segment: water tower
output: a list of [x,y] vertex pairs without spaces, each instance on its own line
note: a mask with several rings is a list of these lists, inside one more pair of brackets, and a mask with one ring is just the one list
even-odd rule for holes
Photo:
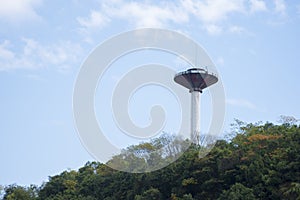
[[191,94],[191,141],[196,144],[199,144],[200,128],[200,93],[202,93],[203,89],[204,89],[212,85],[218,81],[218,79],[216,75],[212,73],[210,73],[206,70],[199,68],[192,68],[185,71],[181,72],[175,75],[174,80],[177,83],[183,86],[188,89]]

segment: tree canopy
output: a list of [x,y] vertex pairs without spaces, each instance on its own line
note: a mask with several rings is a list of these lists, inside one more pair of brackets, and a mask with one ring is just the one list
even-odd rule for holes
[[[24,187],[13,185],[4,187],[3,199],[8,200],[12,199],[39,200],[94,200],[98,199],[111,200],[127,199],[134,200],[162,199],[179,200],[208,199],[230,199],[234,200],[243,199],[296,199],[300,200],[300,126],[290,120],[284,122],[280,125],[269,123],[260,124],[244,123],[240,121],[236,121],[233,131],[233,137],[229,140],[219,140],[211,151],[203,158],[199,157],[199,151],[203,150],[202,146],[192,145],[182,154],[180,158],[171,164],[159,170],[148,173],[130,173],[114,170],[99,162],[89,162],[78,170],[67,170],[58,175],[50,177],[48,181],[39,187],[35,186]],[[179,142],[161,152],[152,153],[162,144],[164,138],[160,138],[160,141],[156,140],[127,148],[122,154],[122,158],[127,155],[128,159],[119,159],[118,155],[109,162],[131,161],[133,155],[139,158],[139,167],[145,167],[142,163],[146,161],[150,162],[154,159],[167,159],[177,153],[180,148],[185,148],[185,142]]]

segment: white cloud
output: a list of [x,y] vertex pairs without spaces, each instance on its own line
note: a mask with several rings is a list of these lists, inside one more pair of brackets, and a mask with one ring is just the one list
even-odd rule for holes
[[221,33],[222,33],[223,30],[222,27],[214,24],[209,24],[204,26],[207,32],[212,35],[217,35]]
[[88,17],[77,17],[77,21],[80,25],[81,27],[79,30],[82,35],[84,35],[85,39],[86,42],[90,43],[94,42],[93,41],[90,35],[93,31],[96,31],[101,29],[110,22],[110,18],[104,14],[103,13],[102,11],[98,11],[92,10],[89,15]]
[[265,2],[261,0],[250,0],[250,11],[252,12],[263,11],[267,11],[267,8]]
[[0,46],[0,71],[4,71],[16,69],[30,69],[53,68],[59,71],[64,71],[69,69],[73,65],[78,63],[81,53],[81,47],[68,41],[63,41],[56,44],[46,45],[38,43],[36,40],[26,38],[22,40],[24,45],[20,48],[23,49],[18,53],[13,51],[11,47],[9,46],[10,42],[5,40]]
[[128,22],[136,28],[147,27],[154,27],[158,28],[167,27],[172,23],[179,24],[187,23],[189,20],[189,16],[184,10],[174,3],[170,2],[162,1],[159,3],[153,4],[149,1],[145,2],[141,2],[117,0],[110,1],[104,0],[101,5],[100,9],[96,11],[92,10],[89,15],[89,17],[78,17],[77,20],[81,26],[80,30],[83,34],[87,42],[91,43],[92,41],[91,33],[96,30],[100,30],[110,21],[114,19],[120,20]]
[[221,33],[223,29],[219,24],[227,19],[229,15],[233,13],[240,12],[240,13],[244,12],[244,1],[242,0],[206,0],[202,1],[194,0],[182,0],[181,3],[185,10],[190,14],[194,16],[200,20],[204,25],[208,33],[213,34],[211,35],[216,35]]
[[106,16],[99,12],[92,10],[89,17],[88,18],[78,17],[77,20],[81,26],[82,26],[89,29],[89,28],[93,28],[102,27],[106,25],[109,21],[109,20]]
[[[118,0],[116,1],[103,1],[99,11],[91,11],[90,16],[86,18],[79,17],[78,20],[81,26],[86,27],[93,24],[99,28],[103,27],[103,23],[100,22],[108,22],[102,19],[116,19],[125,20],[137,27],[167,27],[171,24],[186,24],[190,21],[190,16],[194,16],[203,23],[203,27],[211,34],[218,34],[222,32],[222,27],[217,24],[227,18],[230,13],[235,12],[243,12],[244,10],[243,0],[207,0],[203,1],[193,0],[181,0],[172,2],[166,1],[161,1],[157,4],[151,4],[151,1],[141,1],[137,2],[133,1],[129,2]],[[98,16],[99,23],[94,23],[96,18],[91,16]]]
[[179,7],[175,4],[170,2],[162,2],[156,5],[148,2],[128,2],[118,1],[118,4],[105,3],[103,7],[105,12],[108,16],[127,20],[132,23],[137,27],[165,27],[169,23],[181,23],[188,22],[188,16],[186,12],[185,12]]
[[[262,0],[182,0],[168,1],[164,0],[153,3],[154,2],[146,0],[142,1],[106,0],[102,0],[99,10],[92,10],[88,17],[81,17],[77,18],[79,23],[82,27],[95,27],[100,29],[107,23],[116,19],[125,21],[136,27],[169,27],[173,24],[188,25],[192,18],[199,21],[199,26],[205,29],[210,34],[217,35],[228,29],[227,20],[233,15],[239,14],[240,15],[244,15],[255,12],[260,12],[268,10],[266,2]],[[284,0],[274,0],[276,6],[275,11],[281,13],[285,11],[285,5]],[[230,32],[233,33],[244,31],[233,26]]]
[[257,108],[257,106],[251,102],[247,100],[241,99],[226,99],[226,103],[233,106],[242,107],[254,110],[258,109]]
[[0,19],[8,20],[13,21],[22,21],[27,20],[38,19],[40,18],[36,11],[36,7],[40,5],[41,4],[41,0],[0,0]]
[[285,15],[286,13],[286,5],[284,0],[274,0],[275,8],[275,12],[280,13],[278,14]]
[[0,59],[7,60],[13,59],[14,57],[14,53],[8,49],[10,44],[10,41],[6,40],[1,44],[0,45]]
[[228,33],[236,34],[244,36],[252,36],[256,35],[245,28],[240,26],[234,25],[232,26],[230,26],[228,30],[230,32]]
[[[287,23],[288,23],[289,19],[288,14],[286,11],[287,7],[285,0],[273,0],[274,4],[273,13],[272,19],[271,17],[267,22],[270,26],[281,26]],[[273,16],[275,15],[276,17]]]
[[245,29],[243,27],[237,26],[232,26],[229,28],[229,31],[230,33],[234,33],[241,34],[245,32]]
[[181,2],[183,7],[190,13],[191,13],[197,17],[202,21],[205,23],[217,23],[221,21],[226,19],[230,13],[237,12],[243,12],[244,10],[244,1],[242,0],[206,0],[202,1],[196,0],[182,0]]

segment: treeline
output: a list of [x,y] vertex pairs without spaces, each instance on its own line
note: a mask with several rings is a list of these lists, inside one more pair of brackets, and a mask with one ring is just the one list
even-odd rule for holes
[[[11,185],[4,188],[3,199],[8,200],[14,199],[21,200],[118,200],[122,199],[137,200],[148,200],[163,199],[178,200],[211,199],[249,200],[256,199],[300,199],[300,126],[289,122],[277,125],[271,123],[259,124],[247,124],[236,120],[233,132],[233,137],[229,140],[220,140],[205,157],[199,159],[199,153],[203,148],[192,144],[187,150],[177,161],[162,169],[148,173],[129,173],[113,170],[105,165],[97,162],[89,162],[77,171],[73,170],[65,171],[58,175],[49,177],[49,181],[38,187],[34,186],[24,187]],[[131,147],[126,150],[133,150],[149,157],[149,152],[154,151],[159,143],[153,141],[148,143]],[[132,153],[130,157],[139,155]],[[125,150],[124,155],[127,155]]]

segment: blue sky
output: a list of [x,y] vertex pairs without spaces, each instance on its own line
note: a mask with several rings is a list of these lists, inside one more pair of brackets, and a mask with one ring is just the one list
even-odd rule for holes
[[[57,174],[69,168],[76,169],[93,159],[82,146],[76,132],[72,111],[72,96],[74,84],[82,62],[95,47],[106,39],[121,32],[144,27],[166,28],[184,33],[202,45],[215,63],[224,84],[226,96],[226,115],[223,132],[229,131],[229,125],[235,117],[246,122],[267,121],[276,122],[281,114],[300,118],[300,86],[299,82],[300,66],[299,41],[300,29],[300,3],[294,1],[274,0],[270,1],[256,0],[195,0],[155,1],[95,0],[88,1],[0,0],[0,148],[1,156],[0,185],[16,184],[41,184],[49,176]],[[161,59],[154,53],[152,58],[157,62]],[[169,101],[169,97],[162,97],[163,101]],[[131,60],[126,60],[127,64],[134,60],[134,55]],[[144,96],[136,96],[137,101]]]

